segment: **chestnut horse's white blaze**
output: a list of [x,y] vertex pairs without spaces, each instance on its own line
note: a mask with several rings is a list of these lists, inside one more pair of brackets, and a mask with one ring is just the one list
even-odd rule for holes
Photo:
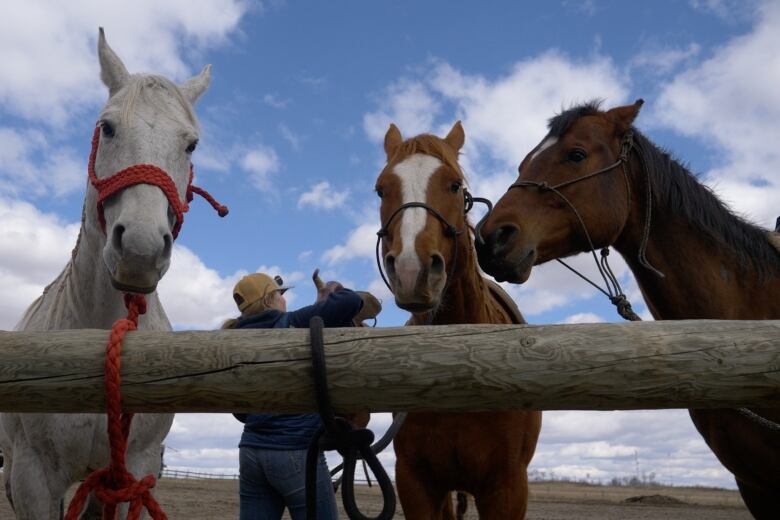
[[[406,210],[400,215],[401,223],[400,235],[401,241],[401,252],[397,258],[395,267],[402,284],[407,287],[413,287],[421,265],[415,246],[416,237],[424,230],[428,215],[426,209],[413,207]],[[425,203],[427,190],[431,177],[443,164],[438,158],[422,154],[414,154],[396,165],[392,171],[400,180],[402,197],[402,203],[417,202]]]
[[538,145],[536,149],[532,153],[529,159],[529,162],[533,161],[535,158],[545,150],[550,147],[557,143],[558,138],[553,136],[548,138]]
[[[139,318],[139,330],[172,330],[154,289],[170,263],[173,221],[167,199],[158,187],[142,184],[128,187],[107,199],[104,204],[105,234],[98,220],[96,207],[97,191],[87,183],[80,233],[70,261],[62,272],[24,314],[16,329],[31,331],[90,328],[109,329],[114,321],[126,316],[122,293],[114,287],[137,292],[147,292],[147,313]],[[180,86],[158,76],[129,73],[119,58],[107,44],[101,30],[98,46],[102,80],[108,88],[110,98],[100,114],[102,129],[95,165],[96,176],[104,178],[135,164],[148,163],[161,167],[171,177],[182,201],[189,181],[190,154],[198,135],[198,126],[191,105],[207,89],[210,79],[210,67]],[[12,501],[17,518],[27,520],[55,520],[60,518],[60,504],[68,488],[93,470],[108,465],[109,454],[105,414],[27,414],[7,413],[0,415],[0,443],[5,457],[4,478],[7,497]],[[130,432],[127,456],[127,468],[138,478],[158,472],[161,466],[160,445],[171,427],[174,414],[136,414]],[[81,518],[101,518],[100,505],[93,500]],[[120,508],[120,517],[125,518],[127,506]]]

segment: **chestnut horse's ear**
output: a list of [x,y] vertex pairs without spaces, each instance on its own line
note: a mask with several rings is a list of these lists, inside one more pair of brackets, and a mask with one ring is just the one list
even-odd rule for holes
[[456,153],[461,149],[465,141],[465,135],[460,119],[454,125],[444,140]]
[[403,139],[399,129],[397,128],[395,124],[391,123],[386,133],[384,141],[384,147],[388,160],[390,159],[395,150],[403,141]]
[[640,98],[633,104],[614,108],[606,112],[607,116],[616,124],[616,135],[623,135],[631,126],[636,117],[638,116],[640,109],[644,103],[644,100]]

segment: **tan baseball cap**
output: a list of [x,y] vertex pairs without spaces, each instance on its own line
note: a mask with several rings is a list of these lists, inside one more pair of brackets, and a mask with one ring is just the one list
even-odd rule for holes
[[264,273],[254,273],[243,277],[235,286],[233,292],[233,297],[241,312],[250,305],[260,300],[273,291],[279,291],[283,294],[288,289],[292,288],[292,286],[284,285],[280,276],[272,277]]

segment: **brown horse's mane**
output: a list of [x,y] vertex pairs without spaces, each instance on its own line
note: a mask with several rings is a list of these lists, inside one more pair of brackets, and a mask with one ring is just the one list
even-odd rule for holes
[[458,162],[458,158],[459,154],[455,152],[440,138],[434,135],[428,134],[421,134],[406,140],[397,146],[388,162],[394,162],[414,154],[419,153],[435,157],[439,159],[457,173],[466,182],[466,177]]
[[[736,257],[742,270],[751,264],[762,277],[772,273],[780,273],[780,256],[767,239],[767,231],[736,214],[691,172],[687,166],[676,159],[671,153],[656,145],[633,126],[635,146],[643,158],[646,172],[651,182],[656,206],[672,212],[690,223],[699,231],[719,246],[725,245]],[[601,101],[595,100],[571,108],[550,119],[548,125],[550,136],[561,137],[577,119],[584,116],[601,114]]]

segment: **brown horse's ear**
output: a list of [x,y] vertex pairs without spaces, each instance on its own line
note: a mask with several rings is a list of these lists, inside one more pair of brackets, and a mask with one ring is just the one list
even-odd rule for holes
[[385,136],[384,143],[384,147],[388,160],[390,159],[395,150],[403,141],[402,135],[396,125],[391,123],[389,127]]
[[640,109],[644,103],[644,100],[640,98],[633,104],[614,108],[606,112],[607,115],[615,124],[616,135],[623,135],[631,126],[636,117],[638,116]]
[[465,134],[460,120],[453,125],[451,130],[445,138],[444,141],[457,153],[462,147],[465,141]]

